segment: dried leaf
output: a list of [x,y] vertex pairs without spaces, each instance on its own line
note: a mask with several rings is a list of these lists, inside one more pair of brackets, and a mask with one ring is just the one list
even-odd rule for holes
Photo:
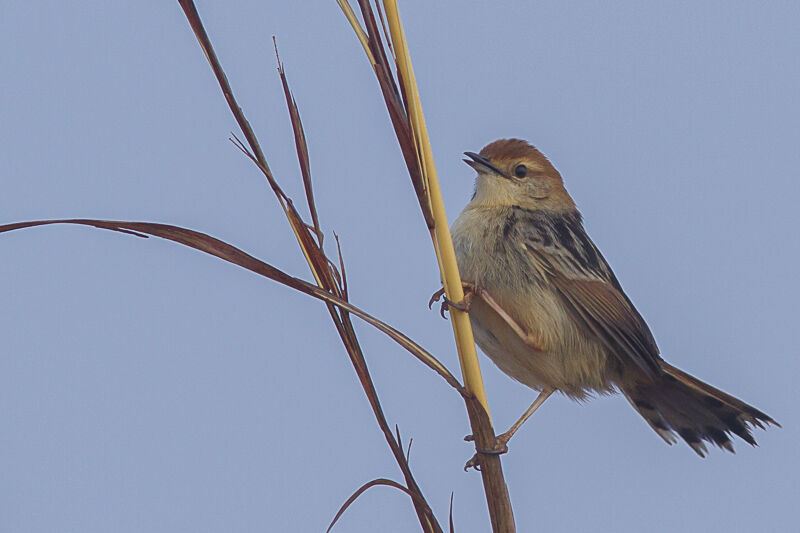
[[424,506],[427,516],[431,519],[435,518],[427,503],[416,494],[397,482],[383,478],[379,478],[364,484],[352,494],[342,506],[337,513],[326,531],[329,533],[335,524],[350,505],[368,489],[375,486],[388,486],[400,490],[408,495],[417,503]]
[[273,41],[278,70],[280,76],[293,129],[296,149],[308,205],[320,249],[323,242],[323,233],[321,230],[318,216],[313,194],[313,190],[310,172],[310,166],[308,150],[305,134],[297,105],[290,90],[283,66],[278,55],[277,44],[273,35]]
[[145,238],[149,235],[179,243],[222,259],[316,298],[325,301],[358,317],[380,330],[441,376],[445,381],[461,393],[466,394],[460,383],[437,359],[408,337],[391,326],[337,296],[303,280],[294,277],[262,261],[227,243],[203,233],[177,226],[155,223],[84,219],[63,219],[61,220],[42,220],[0,225],[0,233],[31,227],[56,224],[73,224],[90,226]]

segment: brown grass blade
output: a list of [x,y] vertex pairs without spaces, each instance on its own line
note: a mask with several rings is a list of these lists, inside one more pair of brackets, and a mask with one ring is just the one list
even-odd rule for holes
[[[313,230],[317,237],[316,241],[312,237],[309,225],[304,222],[288,196],[284,194],[273,177],[252,131],[235,99],[191,0],[181,0],[181,4],[216,75],[230,108],[240,125],[250,146],[250,151],[239,141],[237,146],[256,163],[270,184],[287,218],[319,288],[338,297],[346,294],[345,279],[338,275],[335,268],[322,249],[322,233],[318,222],[311,184],[307,150],[296,104],[291,96],[283,69],[279,61],[279,68],[291,117],[299,160],[306,190],[306,195],[313,221]],[[326,306],[349,357],[378,423],[411,491],[424,501],[421,491],[414,478],[403,454],[402,448],[394,439],[383,412],[362,351],[350,319],[348,308],[326,299]],[[422,527],[431,529],[437,533],[442,532],[438,522],[427,514],[424,507],[414,498],[414,506]],[[364,34],[351,11],[342,7],[360,40]],[[453,377],[437,360],[423,357],[427,364],[439,367]],[[379,325],[377,322],[369,322],[380,329],[386,325]],[[384,70],[387,63],[383,55]],[[374,68],[380,67],[372,61]],[[419,173],[419,159],[416,164]]]
[[[374,11],[368,0],[359,0],[359,6],[365,23],[368,55],[380,87],[400,148],[426,224],[429,230],[434,228],[433,216],[430,209],[427,188],[424,183],[423,174],[405,103],[405,99],[398,88],[385,49]],[[347,2],[343,0],[337,0],[349,21],[352,15],[352,10]],[[353,26],[359,39],[363,39],[363,32]],[[385,29],[383,18],[380,14],[381,26]],[[391,41],[387,45],[391,47]]]
[[[379,19],[381,23],[381,27],[383,34],[384,39],[386,42],[390,53],[396,62],[396,59],[394,51],[393,44],[386,26],[384,15],[380,3],[376,2],[375,4],[378,12]],[[402,90],[402,84],[401,87]]]
[[346,300],[349,300],[348,288],[346,271],[342,253],[340,241],[338,236],[334,231],[334,236],[337,246],[337,254],[338,256],[341,275],[340,279],[341,279],[342,292]]
[[448,519],[449,533],[455,533],[454,523],[453,518],[453,508],[454,494],[452,491],[451,494],[449,508],[449,515]]
[[193,0],[178,0],[202,49],[223,92],[224,96],[252,151],[258,160],[262,162],[267,169],[267,173],[271,176],[269,169],[255,134],[234,97],[232,89],[217,57],[207,33],[203,25]]
[[[357,489],[347,500],[341,507],[337,513],[326,531],[329,533],[336,523],[351,504],[367,490],[375,486],[387,486],[395,488],[409,495],[416,504],[423,505],[426,510],[427,517],[433,520],[434,516],[430,508],[425,500],[399,483],[385,478],[379,478],[366,483]],[[431,527],[428,531],[434,531]]]
[[370,48],[375,58],[379,69],[383,71],[386,76],[386,80],[389,84],[390,94],[399,95],[397,86],[391,74],[390,65],[385,52],[385,48],[382,40],[380,34],[372,6],[370,4],[369,0],[358,0],[368,37]]
[[[380,37],[375,29],[374,17],[367,0],[359,0],[371,50],[375,60],[371,60],[408,167],[410,176],[432,238],[446,294],[453,302],[463,299],[463,292],[448,224],[410,56],[396,0],[382,0],[386,17],[381,14],[381,21],[386,23],[390,32],[387,40],[392,46],[397,83],[390,83],[383,79],[392,70],[386,64],[386,55],[378,52],[378,48],[382,48]],[[465,386],[474,396],[466,399],[467,410],[475,438],[476,450],[484,449],[495,438],[469,320],[465,313],[453,311],[451,318]],[[499,456],[479,455],[483,482],[493,531],[515,532],[513,514]],[[396,118],[400,108],[396,100],[402,100],[403,117]],[[394,98],[386,96],[392,91]],[[395,88],[400,85],[400,94]]]
[[320,247],[322,246],[323,240],[323,233],[320,228],[320,225],[314,197],[310,171],[310,164],[307,144],[305,134],[299,112],[296,102],[290,90],[283,66],[279,58],[276,40],[273,35],[273,41],[279,76],[281,80],[294,134],[295,144],[309,210],[312,218],[313,226]]
[[222,259],[313,297],[329,303],[358,317],[383,332],[438,374],[449,384],[461,393],[466,394],[460,383],[437,359],[408,337],[391,326],[339,297],[303,280],[294,277],[266,263],[223,241],[197,231],[166,224],[86,219],[61,219],[59,220],[42,220],[0,225],[0,233],[31,227],[56,224],[73,224],[82,225],[119,232],[140,237],[153,236],[176,242]]

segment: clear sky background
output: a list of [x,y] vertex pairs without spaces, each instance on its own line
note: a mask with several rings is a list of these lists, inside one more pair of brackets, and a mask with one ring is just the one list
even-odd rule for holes
[[[401,6],[451,221],[473,192],[473,172],[459,158],[501,136],[527,138],[552,159],[585,216],[587,228],[650,325],[667,360],[766,411],[785,427],[757,433],[758,449],[736,440],[736,456],[715,449],[704,461],[683,444],[667,447],[619,395],[579,405],[555,396],[514,439],[503,461],[519,531],[789,531],[797,527],[798,481],[798,262],[800,258],[800,8],[794,2],[616,2],[401,2]],[[157,239],[145,240],[83,227],[48,227],[0,235],[0,531],[323,531],[341,504],[359,485],[377,476],[401,479],[322,304],[209,256]],[[8,2],[0,7],[0,222],[69,216],[168,222],[208,232],[298,276],[310,277],[288,227],[260,173],[226,140],[235,124],[177,2]],[[341,236],[353,301],[404,331],[457,371],[450,326],[425,304],[439,285],[434,256],[375,81],[362,50],[334,2],[208,1],[198,5],[227,73],[281,184],[299,200],[302,189],[270,38],[275,34],[306,128],[320,215],[327,233]],[[457,532],[489,530],[479,475],[461,470],[472,453],[463,403],[440,379],[370,327],[357,325],[388,418],[413,440],[411,467],[443,524],[452,490]],[[336,530],[352,532],[419,530],[408,497],[388,488],[375,488],[350,508]],[[498,430],[509,426],[534,396],[481,358],[491,409]]]

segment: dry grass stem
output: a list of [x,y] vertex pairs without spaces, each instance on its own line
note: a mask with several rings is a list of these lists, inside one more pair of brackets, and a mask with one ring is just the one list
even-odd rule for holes
[[415,357],[438,374],[451,386],[462,394],[467,394],[460,382],[431,354],[403,333],[346,300],[305,281],[290,275],[275,267],[252,256],[238,248],[206,234],[178,226],[157,223],[87,219],[61,219],[57,220],[39,220],[0,225],[0,233],[40,226],[58,224],[84,225],[118,232],[142,238],[153,236],[178,243],[224,260],[315,298],[331,304],[363,320],[388,336]]
[[[404,484],[385,479],[376,479],[365,484],[347,500],[331,523],[331,527],[358,496],[371,487],[381,485],[397,488],[410,496],[423,532],[442,533],[441,528],[415,480],[408,463],[412,439],[405,450],[397,426],[393,432],[387,422],[351,319],[354,315],[381,331],[438,374],[465,399],[477,446],[487,449],[494,438],[467,313],[453,309],[452,320],[465,383],[464,387],[441,362],[404,334],[349,302],[345,265],[338,236],[336,236],[337,262],[332,261],[323,250],[324,235],[313,192],[309,153],[298,106],[291,92],[283,64],[275,51],[279,74],[290,118],[311,223],[307,223],[274,177],[258,140],[235,96],[192,0],[178,0],[214,74],[229,108],[241,131],[242,139],[233,133],[231,140],[261,171],[283,211],[314,278],[313,284],[292,276],[214,237],[178,226],[146,222],[80,219],[41,220],[1,225],[0,233],[37,226],[56,224],[78,224],[143,237],[153,236],[176,242],[222,259],[323,301],[351,362],[378,424],[404,478]],[[377,18],[369,0],[359,0],[364,28],[346,0],[337,0],[360,42],[375,72],[427,227],[431,234],[447,296],[452,301],[461,301],[464,297],[413,71],[395,1],[385,0],[386,16],[378,8]],[[481,468],[494,531],[514,531],[513,519],[498,457],[481,459]],[[453,532],[451,499],[449,530]],[[392,71],[389,54],[396,68]]]
[[[386,39],[394,59],[395,81],[375,19],[375,9],[383,22],[380,4],[376,3],[374,11],[369,0],[358,0],[365,29],[355,25],[349,6],[343,10],[360,39],[366,32],[370,54],[370,61],[377,78],[426,223],[431,235],[447,298],[454,303],[463,301],[464,295],[426,126],[406,39],[395,0],[382,0],[390,37]],[[451,309],[451,319],[465,386],[473,396],[466,403],[477,450],[490,449],[495,439],[468,314],[458,309]],[[478,458],[492,526],[495,532],[515,532],[513,514],[499,456],[480,455]]]
[[[409,114],[419,157],[422,163],[422,175],[428,191],[428,197],[435,224],[433,235],[446,295],[451,301],[458,302],[462,301],[464,296],[448,222],[429,139],[415,77],[405,36],[395,0],[383,0],[393,42],[397,51],[397,65],[405,92]],[[467,313],[459,310],[452,310],[451,317],[465,385],[468,390],[477,397],[489,414],[489,410],[471,327]]]
[[[425,503],[424,500],[420,500],[418,495],[410,491],[405,487],[394,481],[383,478],[377,478],[366,483],[360,487],[345,501],[336,514],[326,531],[330,532],[343,514],[357,498],[369,489],[376,486],[388,486],[399,490],[410,496],[412,500],[420,504]],[[435,518],[431,513],[428,518],[435,521]]]
[[[273,178],[256,138],[235,99],[194,6],[192,0],[179,0],[218,80],[231,110],[241,127],[250,148],[249,152],[243,144],[239,143],[244,152],[255,161],[271,185],[289,221],[318,286],[338,297],[345,297],[346,292],[342,282],[343,278],[326,255],[322,247],[323,240],[311,187],[309,158],[305,137],[296,104],[289,88],[282,64],[278,61],[278,67],[289,111],[308,204],[314,226],[307,225],[294,207],[292,202],[282,191]],[[412,474],[402,449],[392,433],[386,420],[358,340],[350,320],[349,312],[329,302],[325,302],[332,320],[349,356],[379,425],[405,479],[407,490],[419,496],[412,499],[420,524],[425,531],[440,532],[441,528],[433,516]],[[437,361],[430,359],[425,363],[441,370],[447,370]],[[312,238],[312,228],[316,239]]]

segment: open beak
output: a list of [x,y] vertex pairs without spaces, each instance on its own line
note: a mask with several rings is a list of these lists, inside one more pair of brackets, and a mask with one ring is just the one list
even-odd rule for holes
[[464,154],[471,159],[463,159],[463,161],[478,172],[486,172],[487,170],[497,174],[502,177],[509,179],[509,176],[492,164],[489,159],[474,152],[464,152]]

